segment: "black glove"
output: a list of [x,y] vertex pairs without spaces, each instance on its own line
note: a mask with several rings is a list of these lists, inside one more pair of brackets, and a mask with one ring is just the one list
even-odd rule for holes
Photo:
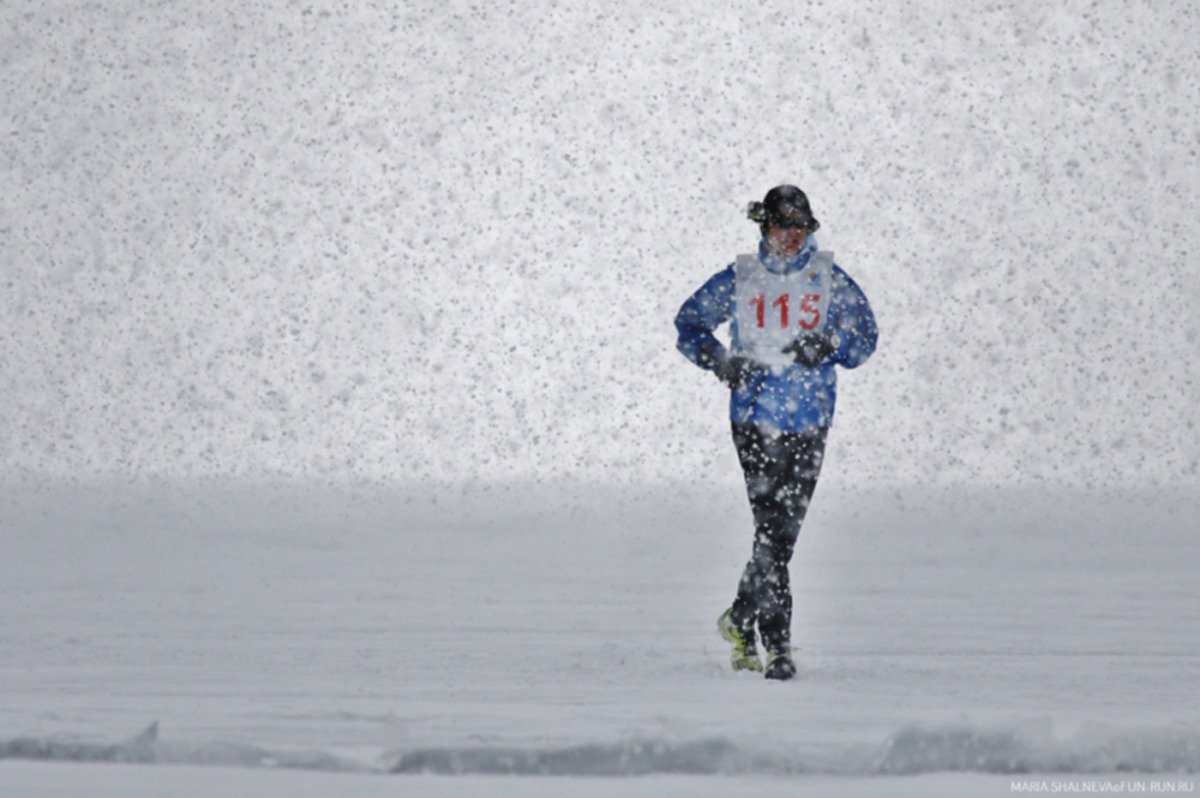
[[792,354],[796,364],[808,367],[815,367],[824,363],[837,351],[839,343],[831,336],[821,333],[810,333],[794,341],[782,350],[785,354]]
[[723,348],[712,347],[702,350],[698,361],[701,366],[710,367],[719,380],[732,390],[745,384],[759,368],[759,363],[749,358],[738,355],[731,355]]
[[714,360],[713,372],[727,387],[733,390],[744,386],[760,368],[757,362],[749,358],[738,355],[728,355]]

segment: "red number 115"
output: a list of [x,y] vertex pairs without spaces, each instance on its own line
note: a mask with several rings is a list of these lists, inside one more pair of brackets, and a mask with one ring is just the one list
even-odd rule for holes
[[[799,313],[798,326],[805,330],[812,330],[817,326],[821,318],[819,307],[821,295],[817,294],[805,294],[799,305]],[[779,310],[780,328],[787,328],[789,324],[789,306],[790,298],[788,292],[780,295],[772,302],[770,306]],[[766,299],[764,294],[760,294],[749,302],[755,307],[757,324],[758,328],[764,328],[766,323]]]

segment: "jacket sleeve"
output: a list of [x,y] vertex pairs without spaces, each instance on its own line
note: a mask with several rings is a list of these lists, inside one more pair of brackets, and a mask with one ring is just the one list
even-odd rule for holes
[[839,348],[831,358],[831,362],[841,365],[846,368],[855,368],[867,361],[876,348],[878,332],[874,316],[866,296],[854,280],[839,267],[834,265],[834,292],[830,305],[830,327],[840,338]]
[[714,275],[690,297],[682,305],[675,318],[675,326],[678,334],[677,349],[687,358],[701,368],[711,370],[715,363],[725,357],[726,349],[713,334],[714,330],[733,316],[733,306],[734,268],[730,266]]

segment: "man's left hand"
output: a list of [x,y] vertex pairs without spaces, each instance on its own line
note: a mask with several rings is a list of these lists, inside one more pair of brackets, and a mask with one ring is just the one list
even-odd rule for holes
[[821,333],[810,333],[794,341],[782,349],[784,353],[792,355],[795,363],[812,368],[827,362],[832,355],[837,351],[840,343],[834,336]]

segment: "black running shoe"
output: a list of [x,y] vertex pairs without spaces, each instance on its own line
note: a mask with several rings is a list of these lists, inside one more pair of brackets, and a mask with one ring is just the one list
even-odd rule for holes
[[797,670],[795,663],[789,651],[769,652],[765,672],[765,678],[779,680],[790,680],[796,676]]

